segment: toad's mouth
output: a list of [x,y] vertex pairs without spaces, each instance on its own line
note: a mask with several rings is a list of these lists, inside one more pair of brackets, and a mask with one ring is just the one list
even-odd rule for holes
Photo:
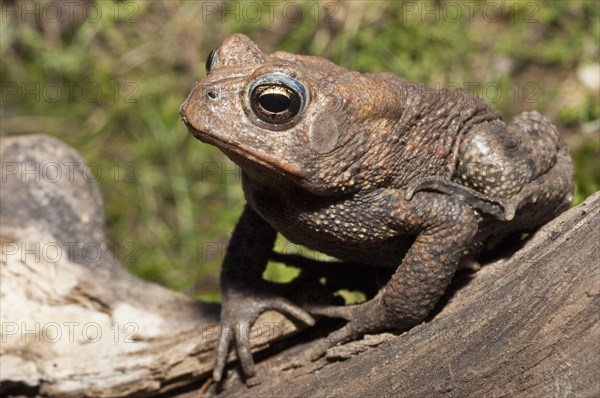
[[299,182],[303,177],[302,169],[287,163],[283,163],[280,159],[262,152],[258,152],[240,143],[233,144],[223,140],[205,130],[200,130],[191,125],[184,116],[182,119],[189,131],[194,137],[203,142],[218,148],[229,158],[235,163],[242,168],[243,171],[252,173],[253,169],[267,169],[286,177],[290,177]]

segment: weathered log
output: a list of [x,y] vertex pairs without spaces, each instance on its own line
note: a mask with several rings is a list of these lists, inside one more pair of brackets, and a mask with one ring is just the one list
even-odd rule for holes
[[[0,192],[1,284],[0,394],[67,396],[130,396],[169,394],[198,397],[198,390],[210,378],[219,306],[200,303],[152,283],[135,278],[113,258],[104,239],[102,201],[95,182],[89,178],[83,161],[73,150],[52,137],[37,136],[3,137],[0,146],[2,161],[2,188]],[[311,363],[307,354],[313,342],[306,336],[282,343],[260,355],[252,388],[240,379],[234,365],[222,387],[209,386],[211,396],[341,396],[345,397],[518,396],[594,396],[600,395],[600,281],[599,258],[600,235],[600,194],[596,194],[537,231],[515,255],[489,263],[475,274],[461,273],[454,283],[446,302],[430,320],[400,335],[381,334],[329,350],[327,357]],[[260,318],[256,346],[257,351],[295,328],[280,315],[271,312]]]
[[[76,152],[56,139],[39,135],[1,138],[0,149],[2,164],[2,184],[0,205],[1,273],[0,295],[1,299],[0,393],[59,396],[119,396],[164,393],[206,378],[212,367],[215,330],[218,324],[218,306],[197,302],[183,295],[135,277],[113,258],[105,240],[103,206],[99,191],[86,165]],[[279,330],[292,330],[291,324],[278,314],[268,313],[262,322],[283,327],[272,328],[274,337]]]

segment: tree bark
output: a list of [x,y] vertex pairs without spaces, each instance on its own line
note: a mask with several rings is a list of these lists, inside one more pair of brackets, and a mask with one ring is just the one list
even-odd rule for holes
[[[150,396],[164,394],[196,397],[201,389],[206,395],[227,396],[405,397],[524,396],[600,396],[600,286],[599,255],[600,193],[539,229],[513,256],[491,262],[474,274],[460,273],[436,314],[426,322],[402,334],[379,334],[329,350],[326,357],[312,363],[308,358],[311,333],[323,325],[297,333],[293,324],[272,311],[260,318],[256,331],[255,348],[259,352],[256,377],[244,383],[233,364],[222,386],[209,385],[218,320],[219,305],[204,304],[133,276],[110,254],[103,233],[103,205],[95,182],[86,177],[85,164],[72,149],[55,139],[41,135],[1,138],[2,184],[0,207],[1,272],[0,295],[1,299],[0,394],[11,395],[84,396]],[[61,179],[50,173],[50,164],[57,164],[63,171]],[[292,332],[297,337],[282,339]]]

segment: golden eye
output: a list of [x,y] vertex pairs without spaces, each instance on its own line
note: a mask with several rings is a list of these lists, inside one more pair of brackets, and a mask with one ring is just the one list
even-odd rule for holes
[[271,75],[259,78],[250,86],[249,101],[253,113],[262,121],[269,124],[280,125],[291,121],[295,116],[299,114],[305,104],[306,93],[303,85],[296,80],[284,75]]

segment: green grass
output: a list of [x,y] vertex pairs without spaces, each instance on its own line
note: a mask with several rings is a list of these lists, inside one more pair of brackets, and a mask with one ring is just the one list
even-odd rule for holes
[[[435,87],[467,84],[509,117],[522,111],[536,109],[550,117],[565,134],[573,152],[576,167],[577,203],[600,188],[597,129],[584,133],[600,117],[598,93],[576,78],[578,68],[599,62],[600,14],[597,1],[517,2],[478,3],[470,16],[463,8],[460,19],[448,2],[413,3],[389,2],[316,2],[293,3],[302,7],[303,18],[292,18],[294,9],[288,9],[288,18],[283,17],[283,3],[274,7],[272,21],[265,4],[258,2],[228,3],[229,14],[215,13],[203,2],[173,1],[97,2],[100,17],[50,19],[49,2],[38,2],[39,18],[15,14],[13,3],[4,1],[1,30],[2,134],[42,132],[56,136],[74,147],[102,173],[97,175],[106,204],[108,238],[116,245],[118,257],[138,275],[205,299],[217,299],[217,274],[230,231],[240,213],[244,202],[237,169],[218,151],[191,138],[180,121],[178,109],[196,80],[204,77],[204,61],[209,51],[231,32],[246,32],[267,52],[279,50],[320,55],[346,67],[365,72],[390,71],[412,81],[424,81]],[[484,14],[500,4],[502,15]],[[262,4],[260,16],[251,5]],[[501,96],[490,95],[497,86]]]

